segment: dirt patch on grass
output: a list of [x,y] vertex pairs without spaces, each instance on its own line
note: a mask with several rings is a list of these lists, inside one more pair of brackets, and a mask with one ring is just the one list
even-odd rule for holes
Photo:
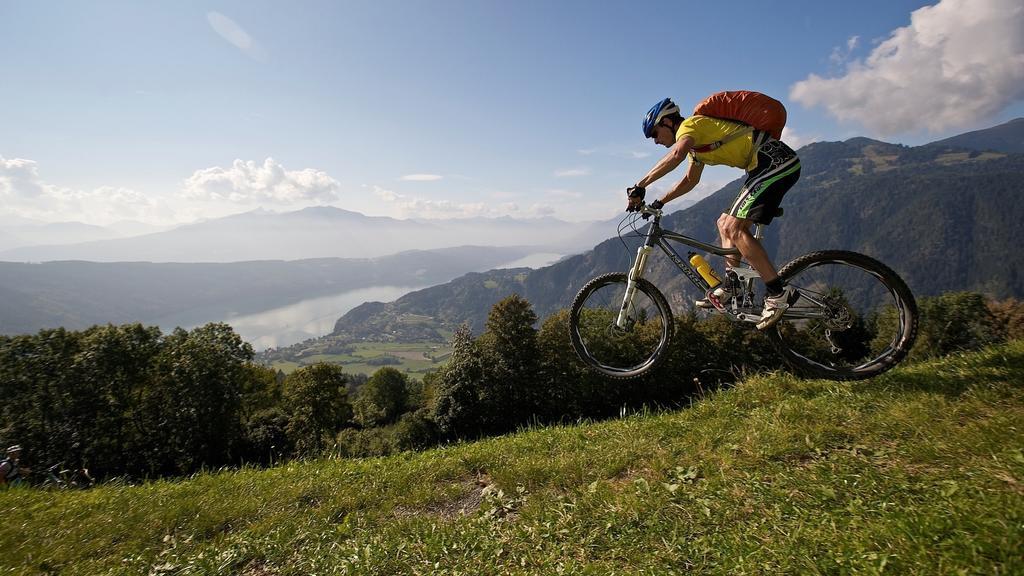
[[241,576],[277,576],[278,573],[267,566],[265,562],[261,560],[254,560],[244,567]]
[[463,494],[455,499],[434,503],[427,506],[414,508],[401,506],[396,507],[394,513],[397,518],[406,518],[418,516],[431,516],[447,520],[462,516],[466,516],[474,513],[479,509],[484,499],[484,491],[492,482],[489,476],[482,475],[472,479],[466,480],[461,482]]

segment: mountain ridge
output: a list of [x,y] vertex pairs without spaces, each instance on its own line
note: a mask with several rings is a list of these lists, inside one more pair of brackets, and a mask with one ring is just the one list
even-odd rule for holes
[[[931,144],[913,147],[858,137],[839,142],[815,142],[800,149],[804,174],[783,203],[787,213],[769,228],[763,244],[779,266],[800,254],[819,249],[841,249],[859,251],[882,260],[898,271],[919,298],[952,290],[976,290],[998,297],[1024,297],[1024,277],[1014,271],[1024,268],[1024,256],[1013,253],[1009,234],[991,235],[990,230],[1011,230],[1024,216],[1015,186],[1024,174],[1024,154],[993,152]],[[466,321],[476,333],[481,330],[491,305],[515,292],[531,302],[540,318],[568,306],[581,284],[602,273],[628,269],[638,241],[613,238],[601,242],[591,250],[537,270],[499,271],[465,275],[445,285],[416,291],[383,306],[375,305],[376,317],[357,308],[338,319],[332,337],[373,337],[374,328],[385,325],[392,333],[402,334],[401,314],[431,315],[437,320],[436,333]],[[740,178],[689,208],[666,215],[662,226],[702,240],[717,240],[715,222],[722,208],[739,192]],[[651,258],[647,277],[653,279],[675,306],[685,308],[696,292],[666,257]],[[1013,129],[1024,136],[1024,122],[1014,122]],[[985,143],[985,131],[978,131],[973,141]],[[1003,125],[992,129],[1001,138],[1005,136]],[[415,333],[428,331],[420,321]],[[455,304],[457,297],[466,299],[461,307]],[[722,261],[711,259],[718,269]]]
[[31,262],[66,260],[80,260],[104,262],[142,261],[163,262],[231,262],[261,260],[290,260],[327,257],[351,258],[384,256],[414,249],[440,249],[472,244],[484,246],[519,246],[530,243],[547,252],[556,247],[567,252],[588,249],[598,238],[591,222],[567,222],[549,218],[531,219],[502,218],[432,219],[398,219],[382,216],[371,216],[331,206],[317,206],[281,213],[258,209],[224,217],[185,224],[166,230],[142,234],[128,238],[107,238],[72,244],[24,246],[0,251],[0,260]]
[[527,247],[466,247],[430,251],[414,250],[386,257],[349,259],[314,258],[295,261],[265,260],[231,263],[183,263],[58,261],[43,263],[22,263],[0,262],[0,334],[33,333],[44,328],[81,329],[96,324],[141,322],[145,324],[174,325],[196,324],[276,308],[296,302],[379,285],[420,286],[444,282],[472,270],[488,269],[520,258],[534,249]]

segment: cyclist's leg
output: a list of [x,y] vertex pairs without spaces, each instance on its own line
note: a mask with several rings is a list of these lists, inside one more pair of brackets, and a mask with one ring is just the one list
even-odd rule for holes
[[749,232],[752,223],[770,224],[784,196],[800,177],[800,160],[792,149],[780,141],[769,139],[762,144],[758,151],[758,166],[752,170],[734,202],[719,220],[719,229],[725,243],[727,237],[730,246],[736,246],[744,257],[758,272],[767,284],[777,279],[778,273],[760,242]]
[[[719,218],[717,222],[717,226],[720,236],[720,245],[724,248],[728,249],[736,247],[731,237],[728,226],[730,223],[730,218],[735,219],[727,213],[723,213]],[[729,267],[734,267],[739,265],[740,261],[740,256],[727,256],[726,260]]]
[[[778,274],[774,266],[759,240],[754,237],[750,230],[753,221],[745,218],[738,218],[729,214],[723,214],[719,219],[719,229],[724,247],[736,247],[740,252],[742,256],[758,273],[764,281],[769,282],[777,278]],[[729,257],[729,264],[735,267],[738,263],[738,257]]]

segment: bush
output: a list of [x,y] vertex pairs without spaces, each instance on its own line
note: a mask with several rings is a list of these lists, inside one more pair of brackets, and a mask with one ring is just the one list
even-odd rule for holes
[[422,409],[404,414],[394,427],[392,439],[394,448],[398,450],[421,450],[437,444],[440,438],[440,430],[431,417],[427,409]]
[[278,406],[254,413],[245,424],[245,430],[240,449],[240,455],[242,462],[256,464],[269,465],[291,457],[293,453],[293,447],[288,437],[287,431],[289,420],[288,414]]

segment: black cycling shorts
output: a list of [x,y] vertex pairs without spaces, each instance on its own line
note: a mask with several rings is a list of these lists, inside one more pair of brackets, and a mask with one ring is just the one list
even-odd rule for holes
[[748,173],[747,178],[737,197],[725,213],[737,218],[748,219],[756,223],[768,224],[772,221],[785,194],[799,179],[801,166],[798,156],[789,146],[768,136],[760,130],[754,135],[758,161],[756,167]]

